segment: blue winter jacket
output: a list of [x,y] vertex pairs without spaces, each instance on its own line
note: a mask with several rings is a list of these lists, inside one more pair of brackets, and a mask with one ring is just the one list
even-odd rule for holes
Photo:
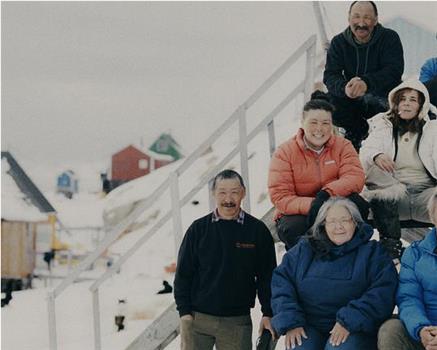
[[422,67],[421,67],[419,80],[423,83],[424,83],[431,80],[432,79],[437,76],[437,57],[434,57],[429,59],[424,63]]
[[434,227],[423,240],[413,242],[410,247],[407,248],[402,257],[401,262],[399,289],[397,295],[397,303],[399,307],[400,318],[404,323],[411,337],[417,341],[420,341],[419,331],[422,327],[432,325],[437,325],[437,245],[436,230]]
[[285,254],[281,264],[274,270],[272,280],[272,306],[273,312],[272,325],[278,334],[283,335],[289,330],[298,327],[312,326],[324,333],[329,332],[337,321],[352,333],[357,332],[376,333],[377,329],[385,320],[391,316],[395,303],[395,295],[398,282],[398,275],[390,257],[378,242],[370,239],[374,230],[368,224],[364,224],[356,230],[352,239],[344,244],[339,246],[332,245],[328,255],[324,257],[316,256],[314,251],[308,239],[303,239]]

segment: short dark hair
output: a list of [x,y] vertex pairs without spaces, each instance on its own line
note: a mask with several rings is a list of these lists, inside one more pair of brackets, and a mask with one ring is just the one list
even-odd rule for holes
[[324,110],[328,112],[333,113],[335,109],[333,105],[329,102],[329,98],[326,93],[323,92],[319,90],[317,90],[312,93],[311,98],[304,106],[303,111],[306,112],[312,110]]
[[[374,10],[375,15],[376,17],[378,16],[378,12],[377,7],[374,1],[367,1],[365,2],[369,2],[372,6]],[[350,6],[349,10],[349,14],[351,14],[352,7],[358,2],[360,1],[353,1]]]
[[213,192],[216,188],[217,183],[219,180],[228,179],[235,179],[235,178],[239,180],[241,186],[245,189],[245,187],[243,179],[239,173],[233,170],[229,169],[225,169],[216,175],[213,180],[211,189]]

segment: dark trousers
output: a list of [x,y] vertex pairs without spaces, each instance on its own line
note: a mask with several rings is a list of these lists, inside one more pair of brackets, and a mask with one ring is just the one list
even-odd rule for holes
[[358,151],[361,146],[361,141],[367,137],[368,133],[368,125],[367,120],[377,114],[388,110],[388,104],[386,99],[369,94],[367,94],[360,98],[354,99],[338,97],[330,95],[330,101],[335,106],[335,110],[333,114],[333,121],[335,126],[345,129],[345,138],[351,141],[357,151]]
[[370,203],[372,210],[374,223],[374,227],[378,230],[380,237],[380,243],[385,247],[387,251],[393,259],[399,259],[402,255],[404,249],[401,240],[401,230],[399,218],[399,206],[397,201],[372,199]]
[[[293,247],[304,234],[311,228],[306,215],[283,215],[278,219],[276,223],[277,225],[278,235],[280,239],[286,246],[287,250]],[[356,204],[364,221],[367,219],[369,212],[369,206],[368,202],[357,193],[353,193],[346,197]]]
[[338,346],[334,346],[329,343],[330,333],[322,333],[310,326],[305,326],[304,329],[308,338],[307,339],[303,338],[302,344],[301,346],[297,345],[295,347],[296,350],[376,350],[376,336],[368,334],[360,333],[351,333],[348,337],[344,343],[342,343]]

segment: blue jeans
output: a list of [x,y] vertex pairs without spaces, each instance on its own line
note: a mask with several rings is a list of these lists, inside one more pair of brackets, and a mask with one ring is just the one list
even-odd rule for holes
[[351,333],[348,337],[345,343],[343,343],[338,346],[332,346],[329,342],[330,333],[323,333],[310,326],[306,326],[308,327],[304,327],[308,339],[303,338],[302,346],[296,345],[295,349],[298,350],[376,350],[376,335],[373,335],[361,333]]

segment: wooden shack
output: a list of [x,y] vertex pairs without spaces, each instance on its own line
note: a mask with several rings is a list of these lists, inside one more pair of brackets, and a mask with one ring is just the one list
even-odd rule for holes
[[22,279],[32,275],[35,268],[36,248],[36,241],[37,227],[38,223],[23,221],[9,221],[2,218],[1,223],[1,248],[2,252],[1,257],[1,273],[2,279]]
[[16,280],[31,279],[36,263],[37,250],[50,250],[52,245],[52,234],[56,218],[54,209],[17,162],[10,152],[1,152],[2,170],[1,195],[2,200],[1,223],[1,272],[2,286],[8,280]]

